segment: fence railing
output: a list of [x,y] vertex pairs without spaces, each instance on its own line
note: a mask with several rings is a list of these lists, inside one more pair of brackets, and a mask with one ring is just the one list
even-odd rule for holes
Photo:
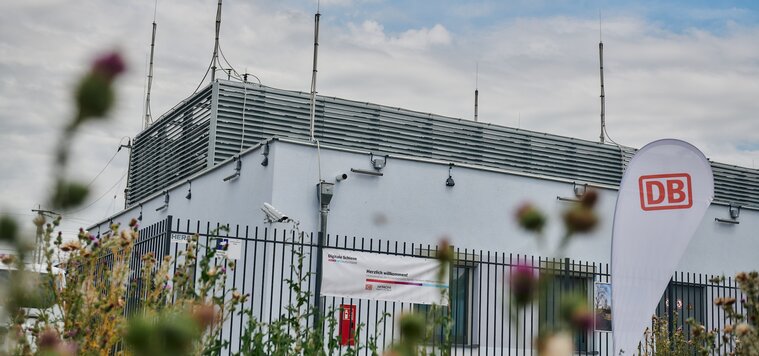
[[[568,259],[554,259],[478,249],[454,248],[454,259],[449,290],[451,304],[453,355],[537,355],[534,342],[541,327],[557,323],[561,301],[571,293],[586,295],[589,308],[603,307],[609,302],[599,290],[607,288],[610,282],[609,265]],[[228,276],[221,294],[233,288],[249,296],[244,306],[258,322],[269,323],[282,317],[296,297],[286,281],[295,280],[298,251],[303,253],[304,290],[311,295],[311,306],[316,278],[317,242],[314,234],[297,234],[295,230],[241,225],[227,225],[227,229],[220,231],[221,224],[168,218],[143,230],[134,248],[130,266],[135,274],[140,274],[142,255],[152,251],[157,257],[170,256],[175,267],[182,262],[182,252],[190,235],[197,234],[199,247],[216,246],[221,241],[235,248],[236,267]],[[717,297],[735,297],[737,310],[742,313],[741,293],[732,277],[718,283],[712,275],[678,272],[673,277],[657,308],[651,312],[669,321],[672,331],[681,326],[690,335],[686,320],[692,318],[711,329],[724,327],[725,312],[711,302]],[[327,317],[337,318],[342,307],[348,305],[356,307],[356,325],[363,324],[356,336],[359,344],[375,336],[381,349],[399,338],[397,320],[402,314],[413,311],[429,313],[428,307],[409,303],[333,297],[322,297],[321,305]],[[438,246],[380,239],[328,235],[324,247],[381,254],[435,258]],[[537,274],[551,277],[553,282],[535,302],[517,310],[513,309],[509,283],[517,266],[528,266]],[[590,331],[575,333],[576,354],[613,355],[612,333],[602,330],[610,327],[610,320],[602,318]],[[236,314],[225,321],[220,337],[231,342],[227,353],[237,352],[241,346],[241,335],[245,331],[249,316]],[[431,349],[438,349],[442,341],[442,332],[434,330],[427,346]],[[127,305],[128,312],[139,306],[139,291],[133,291]],[[221,268],[226,266],[226,258],[218,257],[211,262]],[[732,351],[726,346],[717,353],[724,354]],[[338,352],[345,353],[348,346],[343,346]],[[371,354],[365,348],[360,354]]]

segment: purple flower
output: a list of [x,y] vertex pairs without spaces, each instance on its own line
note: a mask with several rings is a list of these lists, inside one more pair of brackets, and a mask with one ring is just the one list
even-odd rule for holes
[[512,298],[517,307],[525,305],[531,301],[536,293],[538,284],[537,279],[533,270],[533,267],[527,264],[519,263],[514,269],[511,274],[510,286]]
[[113,80],[117,76],[125,71],[126,67],[123,59],[119,53],[115,52],[111,52],[103,55],[95,60],[93,67],[93,72],[98,73],[104,76],[108,81]]

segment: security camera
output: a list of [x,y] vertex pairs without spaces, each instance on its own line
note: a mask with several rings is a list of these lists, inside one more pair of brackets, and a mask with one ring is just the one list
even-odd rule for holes
[[280,211],[273,207],[271,204],[264,202],[261,210],[265,213],[267,222],[283,222],[289,220],[288,216],[287,216]]
[[335,179],[336,179],[337,183],[338,182],[345,180],[349,177],[348,176],[346,173],[341,173],[343,174],[338,174]]

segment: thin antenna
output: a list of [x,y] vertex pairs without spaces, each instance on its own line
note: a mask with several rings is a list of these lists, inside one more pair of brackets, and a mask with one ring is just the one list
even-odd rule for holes
[[316,91],[317,69],[318,47],[319,27],[320,15],[319,8],[319,4],[317,1],[317,12],[315,15],[314,47],[313,58],[313,66],[312,73],[311,90],[310,105],[311,103],[310,112],[310,137],[311,141],[314,141],[315,125],[315,97]]
[[600,73],[600,80],[601,92],[600,96],[601,102],[601,111],[600,115],[601,123],[600,142],[603,143],[605,142],[605,129],[606,124],[605,119],[605,94],[604,85],[603,62],[603,44],[601,36],[601,30],[602,26],[601,19],[601,14],[599,10],[599,51]]
[[211,82],[215,81],[215,75],[217,67],[216,68],[217,63],[220,65],[218,58],[219,46],[219,39],[221,19],[222,0],[218,1],[216,17],[215,38],[214,49],[212,58],[211,75]]
[[474,121],[477,122],[478,120],[478,63],[476,63],[476,77],[475,94],[474,113]]
[[143,130],[147,128],[151,125],[152,121],[152,117],[150,105],[150,98],[152,85],[153,73],[154,54],[155,42],[157,27],[156,19],[157,7],[157,0],[156,0],[154,7],[154,14],[152,26],[152,36],[151,40],[149,62],[148,77],[146,93],[145,110],[145,115],[144,119]]

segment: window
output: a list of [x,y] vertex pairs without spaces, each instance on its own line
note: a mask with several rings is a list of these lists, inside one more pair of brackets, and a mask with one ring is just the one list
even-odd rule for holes
[[[589,266],[570,264],[567,260],[566,262],[557,264],[553,262],[546,266],[541,266],[543,277],[553,278],[544,294],[540,296],[539,305],[539,318],[541,326],[553,326],[559,323],[562,301],[575,293],[584,296],[591,311],[592,309],[593,274]],[[586,332],[576,332],[574,336],[576,351],[583,353],[587,352],[591,348],[589,339],[593,330],[589,330]]]
[[[691,332],[690,327],[686,322],[689,318],[693,318],[698,324],[703,324],[705,320],[705,306],[706,301],[705,290],[703,286],[693,284],[676,282],[670,282],[662,297],[656,310],[656,315],[668,322],[672,322],[675,328],[683,326],[683,334],[690,338]],[[674,303],[670,302],[674,299]],[[671,327],[670,330],[675,330]]]
[[[451,317],[453,323],[451,333],[451,342],[455,345],[465,345],[469,344],[472,337],[471,332],[471,313],[472,277],[473,267],[469,266],[454,266],[450,274],[449,289],[451,305]],[[437,308],[430,305],[417,305],[417,311],[425,314],[428,321],[433,322],[442,316],[442,312],[447,308]],[[444,340],[443,330],[441,326],[435,330],[433,343],[438,343]]]

